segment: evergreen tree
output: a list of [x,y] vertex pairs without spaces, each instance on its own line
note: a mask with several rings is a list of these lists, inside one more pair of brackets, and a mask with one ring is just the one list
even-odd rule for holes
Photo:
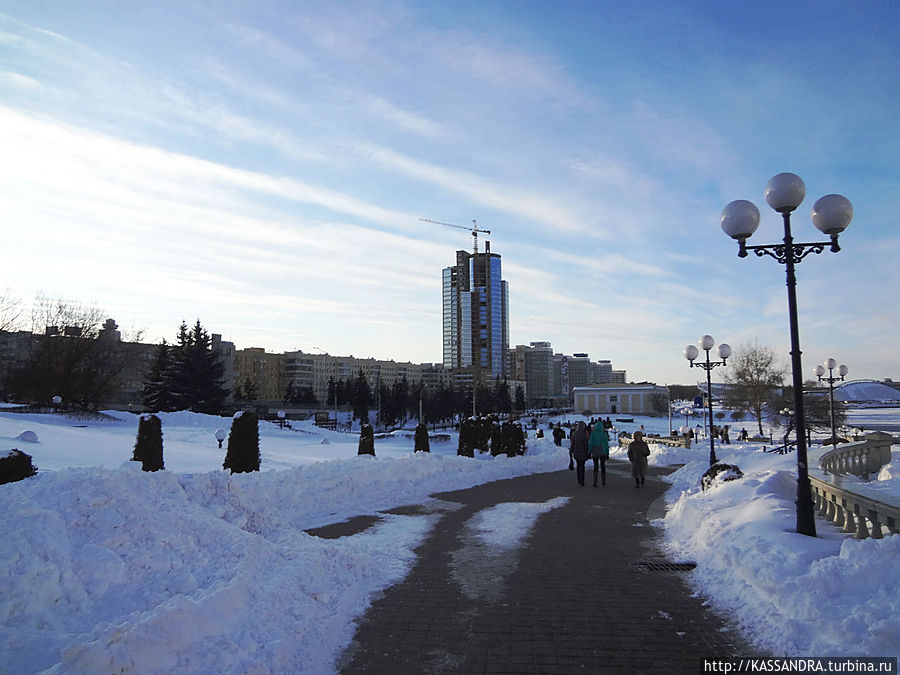
[[132,461],[141,461],[143,471],[156,471],[164,469],[163,452],[163,443],[160,417],[152,415],[142,415],[139,421],[137,438],[133,453]]
[[283,399],[283,403],[290,404],[294,403],[296,396],[296,389],[294,385],[293,381],[289,381]]
[[496,412],[501,413],[510,413],[512,409],[512,402],[510,396],[509,383],[505,380],[501,381],[497,376],[495,383],[494,391],[495,407]]
[[186,325],[183,321],[178,334],[177,356],[174,361],[174,375],[172,384],[173,402],[181,409],[189,409],[199,412],[214,413],[219,411],[229,392],[221,386],[224,376],[224,367],[216,353],[211,349],[211,338],[198,320],[189,332]]
[[515,410],[520,412],[525,410],[526,406],[524,392],[522,385],[517,385],[515,392]]
[[145,378],[141,393],[141,397],[144,408],[151,412],[172,411],[172,397],[170,388],[172,373],[172,357],[170,344],[169,346],[164,338],[156,351],[150,368]]
[[353,410],[353,419],[357,419],[363,422],[368,422],[369,414],[370,388],[364,373],[360,368],[356,379],[350,383],[352,387],[348,395],[350,404]]
[[248,377],[245,378],[242,389],[242,397],[244,401],[252,403],[258,400],[258,390],[255,383]]
[[232,474],[246,472],[259,471],[261,460],[259,446],[258,417],[253,413],[248,411],[239,411],[234,417],[228,439],[226,456],[223,465],[223,469],[229,469]]
[[423,452],[430,452],[430,447],[427,427],[424,423],[420,423],[415,427],[414,438],[414,452],[422,451]]

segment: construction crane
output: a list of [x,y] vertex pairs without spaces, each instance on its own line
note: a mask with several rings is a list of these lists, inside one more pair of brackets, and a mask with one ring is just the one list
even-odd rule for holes
[[472,221],[473,225],[471,227],[431,220],[423,218],[419,218],[420,221],[425,222],[471,231],[474,243],[474,253],[477,254],[478,250],[477,237],[478,233],[490,234],[491,230],[481,229],[477,229],[477,224],[475,220]]

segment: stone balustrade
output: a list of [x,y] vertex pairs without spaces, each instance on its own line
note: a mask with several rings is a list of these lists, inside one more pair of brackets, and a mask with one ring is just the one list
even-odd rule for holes
[[853,474],[867,479],[870,474],[876,473],[885,464],[891,461],[891,448],[893,440],[891,435],[883,432],[876,432],[865,435],[865,441],[838,446],[822,455],[819,464],[820,468],[829,474],[838,475]]
[[820,457],[818,469],[810,469],[810,480],[816,507],[820,515],[857,539],[882,538],[885,534],[897,534],[900,530],[900,501],[888,495],[877,494],[855,477],[867,480],[869,475],[876,472],[891,459],[892,437],[884,432],[867,433],[864,441],[841,446],[828,451]]
[[853,534],[855,539],[881,538],[886,534],[900,534],[900,502],[890,504],[885,497],[876,498],[863,495],[856,491],[851,491],[846,487],[856,487],[858,491],[858,486],[841,486],[842,477],[836,475],[826,478],[810,475],[810,480],[817,509],[820,515],[840,528],[843,532]]
[[[655,443],[669,446],[691,448],[691,439],[680,435],[668,436],[663,436],[645,435],[643,440],[649,444]],[[623,434],[618,437],[620,447],[626,445],[633,440],[633,436]]]

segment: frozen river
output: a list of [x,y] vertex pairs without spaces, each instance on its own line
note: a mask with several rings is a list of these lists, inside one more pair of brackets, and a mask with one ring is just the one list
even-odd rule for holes
[[900,433],[900,407],[886,407],[884,408],[855,408],[846,410],[846,419],[849,426],[862,428],[867,431],[882,431],[894,434]]

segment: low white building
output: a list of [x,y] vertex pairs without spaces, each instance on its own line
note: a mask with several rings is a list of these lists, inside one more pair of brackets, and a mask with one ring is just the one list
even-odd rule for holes
[[668,393],[666,387],[654,384],[620,384],[613,383],[597,385],[574,387],[574,402],[573,411],[578,412],[588,411],[592,414],[621,414],[625,413],[647,415],[659,414],[659,410],[654,408],[653,402],[655,397],[662,397],[662,411],[665,412]]

